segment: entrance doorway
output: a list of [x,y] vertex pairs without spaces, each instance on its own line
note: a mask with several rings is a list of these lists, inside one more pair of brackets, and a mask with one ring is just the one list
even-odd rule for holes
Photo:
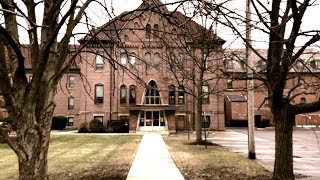
[[157,131],[166,130],[166,124],[163,110],[153,111],[146,111],[142,110],[140,113],[139,122],[139,130],[142,131]]

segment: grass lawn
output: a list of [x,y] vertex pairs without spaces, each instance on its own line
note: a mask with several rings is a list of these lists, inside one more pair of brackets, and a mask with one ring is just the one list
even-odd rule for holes
[[231,152],[220,146],[216,145],[212,145],[205,149],[204,145],[191,145],[192,140],[188,140],[186,136],[180,135],[175,135],[173,136],[164,136],[164,139],[174,161],[182,173],[186,180],[191,179],[215,179],[220,180],[228,179],[232,180],[259,179],[271,179],[272,173],[268,171],[261,166],[255,162],[233,152]]
[[[135,135],[132,136],[128,135],[114,136],[106,135],[108,136],[96,135],[52,135],[50,145],[48,157],[49,171],[49,175],[50,179],[120,179],[125,179],[130,168],[139,144],[141,140],[141,136]],[[0,144],[0,179],[18,179],[18,165],[16,156],[12,150],[5,144]]]

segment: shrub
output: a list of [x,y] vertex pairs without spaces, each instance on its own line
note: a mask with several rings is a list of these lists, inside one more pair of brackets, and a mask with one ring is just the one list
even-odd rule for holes
[[104,132],[104,128],[103,123],[99,120],[94,119],[90,121],[89,126],[89,132],[92,133],[100,133]]
[[52,124],[51,129],[56,130],[61,130],[66,128],[68,122],[68,118],[64,116],[54,116],[52,119]]
[[88,133],[89,132],[88,127],[88,123],[86,122],[84,122],[79,126],[78,133]]

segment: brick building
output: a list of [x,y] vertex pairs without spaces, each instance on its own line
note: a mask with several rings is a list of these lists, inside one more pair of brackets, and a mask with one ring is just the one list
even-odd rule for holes
[[[231,52],[222,50],[223,40],[209,30],[201,26],[179,12],[171,12],[158,0],[149,1],[145,0],[135,11],[124,12],[101,27],[92,30],[78,42],[82,45],[86,44],[86,48],[77,57],[75,63],[61,79],[55,99],[57,105],[54,112],[55,117],[60,115],[68,117],[69,125],[77,127],[82,123],[97,119],[101,120],[105,124],[110,120],[129,119],[130,132],[143,131],[172,131],[188,129],[194,129],[198,103],[197,96],[201,96],[201,101],[203,114],[210,122],[210,129],[222,130],[226,126],[236,126],[245,124],[247,120],[245,82],[236,78],[245,74],[245,66],[240,59],[244,60],[244,49],[232,49]],[[318,100],[319,96],[318,89],[312,85],[319,81],[315,78],[320,73],[320,55],[306,52],[292,70],[288,80],[286,92],[294,96],[292,103],[311,102]],[[262,83],[256,80],[255,99],[255,117],[259,126],[272,123],[272,115],[268,106],[267,92]],[[311,114],[301,114],[296,116],[296,124],[320,124],[320,113],[316,112]],[[263,72],[266,65],[255,56],[255,71]],[[70,47],[70,51],[77,49],[80,45]],[[30,70],[30,63],[26,62],[25,68]],[[24,54],[28,60],[28,51],[24,50]],[[28,74],[28,79],[32,79],[32,74]],[[199,79],[199,74],[204,73],[203,77]],[[267,50],[260,50],[262,54]],[[203,81],[200,85],[199,80]]]
[[[213,88],[208,85],[221,83],[220,90],[214,89],[220,91],[225,83],[214,74],[206,70],[210,67],[223,67],[222,54],[222,46],[224,41],[209,30],[201,26],[179,12],[171,12],[159,1],[144,1],[134,12],[125,12],[102,26],[94,29],[78,42],[82,44],[87,43],[86,48],[76,60],[78,66],[71,70],[62,78],[55,100],[57,104],[54,114],[69,117],[69,126],[78,126],[82,123],[94,119],[100,119],[105,125],[108,120],[129,119],[130,132],[141,131],[175,131],[181,129],[194,128],[197,101],[194,96],[197,92],[197,84],[190,82],[191,70],[196,77],[201,68],[196,67],[196,62],[205,63],[202,90],[202,106],[206,119],[210,120],[212,129],[224,129],[223,97],[209,92]],[[202,44],[204,36],[208,45]]]

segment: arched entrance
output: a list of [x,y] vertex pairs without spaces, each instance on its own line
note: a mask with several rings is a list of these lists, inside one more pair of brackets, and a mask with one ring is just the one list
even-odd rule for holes
[[163,131],[168,129],[167,126],[166,120],[165,111],[161,109],[162,99],[161,95],[158,89],[156,82],[152,80],[153,81],[150,81],[145,91],[143,99],[143,105],[144,105],[149,108],[140,111],[138,121],[138,126],[139,124],[138,130],[141,131]]

